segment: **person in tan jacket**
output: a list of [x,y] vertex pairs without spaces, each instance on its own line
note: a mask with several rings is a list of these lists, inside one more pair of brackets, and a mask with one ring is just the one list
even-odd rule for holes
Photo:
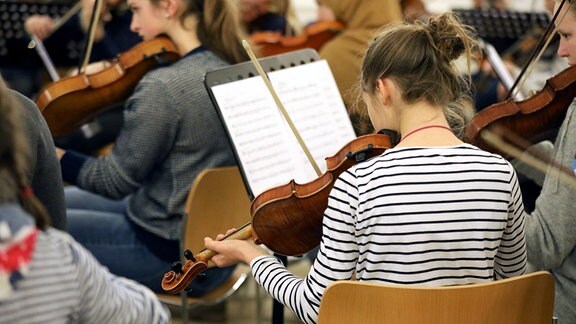
[[371,132],[372,128],[369,121],[361,119],[357,114],[353,112],[353,107],[358,104],[353,91],[358,83],[362,54],[366,49],[368,42],[376,31],[391,22],[403,20],[399,1],[365,0],[320,0],[318,10],[318,21],[338,20],[345,25],[345,29],[334,38],[323,46],[319,53],[320,57],[327,60],[345,104],[351,116],[357,136]]

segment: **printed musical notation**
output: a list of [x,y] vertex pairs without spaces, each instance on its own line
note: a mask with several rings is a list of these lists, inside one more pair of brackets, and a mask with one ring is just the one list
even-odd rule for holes
[[[271,95],[260,77],[253,77],[211,87],[212,91],[239,158],[249,186],[254,196],[268,189],[285,184],[292,179],[299,183],[306,183],[316,178],[317,176],[276,105]],[[279,97],[315,160],[323,172],[326,170],[325,158],[333,155],[344,145],[356,137],[332,74],[324,60],[272,72],[267,74]]]

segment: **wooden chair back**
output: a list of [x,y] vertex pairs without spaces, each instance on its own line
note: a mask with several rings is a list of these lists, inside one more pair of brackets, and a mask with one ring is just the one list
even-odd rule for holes
[[474,323],[511,324],[551,323],[553,317],[554,295],[554,278],[547,272],[541,271],[508,279],[472,285],[441,287],[427,287],[396,285],[386,285],[349,281],[340,281],[333,283],[327,288],[320,305],[319,324],[351,323],[406,324],[418,323],[443,324],[447,323],[470,324]]
[[183,227],[184,232],[183,247],[196,253],[204,248],[203,238],[207,236],[214,238],[217,234],[224,233],[232,227],[238,228],[251,220],[250,209],[250,200],[238,167],[229,167],[211,168],[203,170],[197,177],[190,190],[185,207],[186,217]]
[[[214,238],[218,234],[223,233],[233,227],[239,227],[251,220],[250,211],[250,201],[240,173],[237,166],[231,167],[210,168],[203,170],[196,178],[189,192],[185,208],[186,216],[183,226],[182,250],[189,249],[195,254],[204,248],[203,238],[207,236]],[[238,265],[231,277],[219,287],[206,295],[197,298],[187,297],[185,291],[179,295],[157,294],[160,301],[167,305],[181,308],[181,317],[184,324],[188,323],[188,310],[201,305],[212,305],[222,302],[236,292],[250,276],[250,267],[242,265]],[[209,266],[215,266],[211,262]]]

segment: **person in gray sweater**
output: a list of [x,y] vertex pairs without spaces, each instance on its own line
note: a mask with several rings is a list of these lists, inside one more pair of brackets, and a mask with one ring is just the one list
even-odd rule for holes
[[[20,108],[23,121],[23,128],[27,139],[29,143],[30,150],[28,158],[28,178],[35,195],[40,201],[46,209],[50,216],[51,226],[57,229],[66,231],[66,213],[63,184],[60,168],[56,154],[53,140],[48,127],[37,106],[28,98],[18,92],[12,90],[8,90],[3,93],[14,97],[17,102],[16,106]],[[0,76],[0,87],[5,88],[6,85]]]
[[[536,201],[534,211],[526,217],[526,238],[529,263],[538,270],[549,270],[555,278],[556,291],[555,298],[555,314],[558,318],[560,323],[576,323],[576,218],[574,214],[574,203],[576,199],[576,188],[560,179],[571,176],[562,173],[557,168],[551,167],[545,175],[531,168],[525,164],[521,163],[515,165],[518,171],[530,177],[542,185],[542,190]],[[553,147],[550,143],[541,143],[537,146],[546,149],[554,160],[563,165],[568,166],[576,173],[576,100],[570,105]],[[558,17],[562,17],[565,11],[570,10],[558,25],[558,32],[561,38],[558,54],[563,57],[567,58],[570,65],[576,65],[576,8],[573,4],[569,10],[567,3]],[[560,2],[556,3],[555,11],[558,10]]]
[[[170,263],[181,259],[180,250],[181,229],[185,202],[191,185],[198,174],[205,168],[235,165],[236,161],[223,125],[203,83],[204,73],[248,59],[242,47],[240,30],[234,5],[229,1],[177,0],[128,0],[133,13],[131,29],[147,41],[163,33],[173,41],[182,58],[171,65],[161,67],[147,73],[140,81],[131,97],[127,100],[124,111],[124,124],[114,147],[108,156],[93,158],[69,150],[60,158],[64,180],[77,186],[66,190],[66,200],[70,234],[92,253],[113,273],[133,279],[156,291],[160,291],[163,274],[170,270]],[[230,275],[233,269],[221,269],[213,268],[202,283],[194,282],[190,295],[201,295],[211,290]]]

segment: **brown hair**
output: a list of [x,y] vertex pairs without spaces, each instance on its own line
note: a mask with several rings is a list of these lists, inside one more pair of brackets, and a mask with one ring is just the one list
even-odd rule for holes
[[[232,64],[246,61],[250,59],[245,51],[241,43],[242,39],[247,39],[239,22],[239,14],[235,4],[228,0],[180,0],[184,3],[185,7],[180,16],[181,24],[188,17],[192,15],[197,17],[198,21],[197,35],[201,43],[212,51],[218,56]],[[150,0],[153,4],[157,5],[160,0]]]
[[455,16],[450,13],[445,13],[425,23],[417,21],[413,23],[404,22],[389,25],[380,30],[376,37],[370,42],[362,63],[360,87],[363,92],[373,94],[376,88],[377,80],[387,77],[393,80],[402,92],[403,101],[410,104],[420,101],[425,101],[431,104],[442,106],[447,119],[455,134],[462,135],[466,122],[466,118],[472,113],[472,100],[470,94],[470,80],[459,73],[452,62],[466,53],[468,68],[474,53],[478,46],[469,27],[462,25]]
[[22,109],[12,93],[11,94],[1,78],[0,77],[0,204],[9,203],[20,203],[24,210],[31,214],[35,220],[37,227],[44,230],[49,223],[49,216],[45,209],[32,193],[27,180],[28,169],[29,147],[22,130],[20,113]]

